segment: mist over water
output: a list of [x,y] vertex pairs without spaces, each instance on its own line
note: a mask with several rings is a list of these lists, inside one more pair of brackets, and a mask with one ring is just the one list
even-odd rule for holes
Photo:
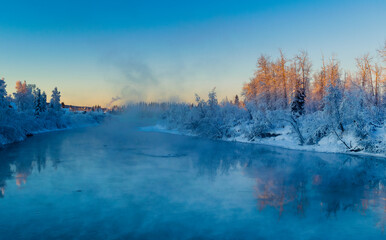
[[329,154],[295,151],[261,145],[214,141],[193,137],[139,131],[138,127],[153,124],[152,120],[145,120],[131,116],[123,118],[114,118],[102,126],[37,135],[21,143],[9,145],[0,150],[0,235],[2,239],[73,239],[307,239],[383,239],[386,220],[385,160],[372,157],[360,157],[341,154]]
[[[156,67],[150,60],[145,58],[139,54],[125,54],[121,48],[119,51],[112,51],[102,55],[102,56],[99,60],[99,66],[103,71],[103,76],[106,82],[110,84],[113,83],[113,91],[115,95],[105,106],[110,107],[116,104],[125,104],[138,101],[179,102],[181,98],[181,93],[186,90],[184,81],[187,74],[188,73],[182,72],[183,66],[179,62],[176,66],[172,64],[173,69],[168,69],[172,66],[164,67]],[[194,96],[193,92],[190,96]]]

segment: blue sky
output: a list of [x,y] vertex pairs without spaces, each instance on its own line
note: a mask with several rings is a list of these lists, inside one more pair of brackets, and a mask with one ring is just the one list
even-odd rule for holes
[[354,70],[356,57],[368,52],[374,54],[386,39],[386,0],[348,1],[208,1],[17,1],[1,1],[0,27],[0,76],[4,76],[8,84],[7,92],[13,92],[16,80],[23,80],[36,84],[44,90],[49,91],[56,85],[62,92],[65,103],[90,105],[95,104],[106,105],[112,97],[120,96],[123,100],[192,100],[195,92],[204,96],[215,86],[220,97],[231,96],[240,93],[243,83],[247,82],[254,72],[257,57],[262,53],[276,57],[280,47],[289,58],[302,49],[307,50],[312,58],[314,71],[319,67],[322,53],[327,57],[333,54],[340,60],[344,68]]

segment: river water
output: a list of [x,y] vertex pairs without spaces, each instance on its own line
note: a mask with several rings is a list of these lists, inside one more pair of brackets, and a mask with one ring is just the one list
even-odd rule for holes
[[359,157],[340,154],[329,154],[295,151],[261,145],[214,141],[199,138],[160,133],[139,131],[137,127],[111,124],[96,127],[41,134],[32,137],[21,143],[9,145],[0,150],[0,239],[385,239],[386,209],[385,171],[386,167],[385,160],[372,157]]

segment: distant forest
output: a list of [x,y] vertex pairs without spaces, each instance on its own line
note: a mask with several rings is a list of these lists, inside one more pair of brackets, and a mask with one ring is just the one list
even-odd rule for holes
[[63,109],[63,104],[60,102],[61,98],[61,92],[55,87],[52,92],[50,101],[47,103],[47,95],[33,84],[29,84],[19,81],[16,82],[16,92],[8,95],[6,89],[7,85],[3,77],[0,81],[0,146],[4,144],[20,141],[36,132],[54,130],[90,124],[94,124],[100,122],[103,117],[103,113],[100,107],[92,108],[96,111],[85,115],[78,112],[74,112]]

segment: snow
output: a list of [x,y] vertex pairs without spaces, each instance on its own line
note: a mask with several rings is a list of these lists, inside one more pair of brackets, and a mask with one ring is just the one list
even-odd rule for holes
[[60,114],[56,115],[49,113],[42,114],[39,118],[29,114],[20,113],[14,112],[8,112],[9,118],[3,119],[0,125],[0,146],[3,145],[12,143],[22,141],[30,134],[37,134],[55,131],[59,131],[83,127],[94,126],[100,123],[105,116],[104,112],[91,112],[85,113],[64,111]]
[[245,100],[241,106],[225,100],[218,104],[214,90],[210,92],[206,101],[196,95],[196,104],[177,103],[170,104],[160,119],[159,126],[147,129],[166,132],[176,131],[181,134],[205,137],[211,139],[230,141],[247,142],[277,146],[292,149],[323,152],[359,154],[368,154],[386,157],[386,124],[385,120],[386,114],[386,104],[375,105],[363,89],[343,89],[336,87],[330,87],[327,96],[318,103],[320,107],[306,105],[305,111],[300,114],[287,107],[271,105],[257,99]]
[[[321,139],[319,143],[315,145],[301,145],[297,144],[297,140],[292,133],[291,128],[287,126],[275,132],[282,134],[276,137],[266,138],[257,138],[252,141],[248,139],[245,135],[240,135],[236,137],[229,138],[225,138],[221,139],[221,140],[264,145],[273,146],[294,150],[312,151],[316,152],[333,153],[341,153],[355,155],[361,155],[374,156],[379,157],[386,158],[385,154],[378,153],[362,152],[347,152],[347,148],[341,143],[337,137],[331,134]],[[138,130],[148,132],[157,132],[162,133],[182,135],[189,136],[196,136],[196,135],[185,131],[170,129],[160,124],[157,124],[153,126],[140,127]],[[385,137],[385,126],[375,133],[380,136]],[[353,135],[349,135],[344,139],[350,141],[355,141],[355,137]]]
[[11,95],[7,95],[5,79],[0,79],[0,146],[6,144],[21,141],[32,134],[68,129],[87,126],[95,125],[101,122],[105,115],[102,111],[82,112],[71,111],[62,108],[60,101],[61,95],[56,86],[52,92],[50,103],[47,105],[47,95],[33,84],[29,84],[19,81],[16,82],[16,92]]

